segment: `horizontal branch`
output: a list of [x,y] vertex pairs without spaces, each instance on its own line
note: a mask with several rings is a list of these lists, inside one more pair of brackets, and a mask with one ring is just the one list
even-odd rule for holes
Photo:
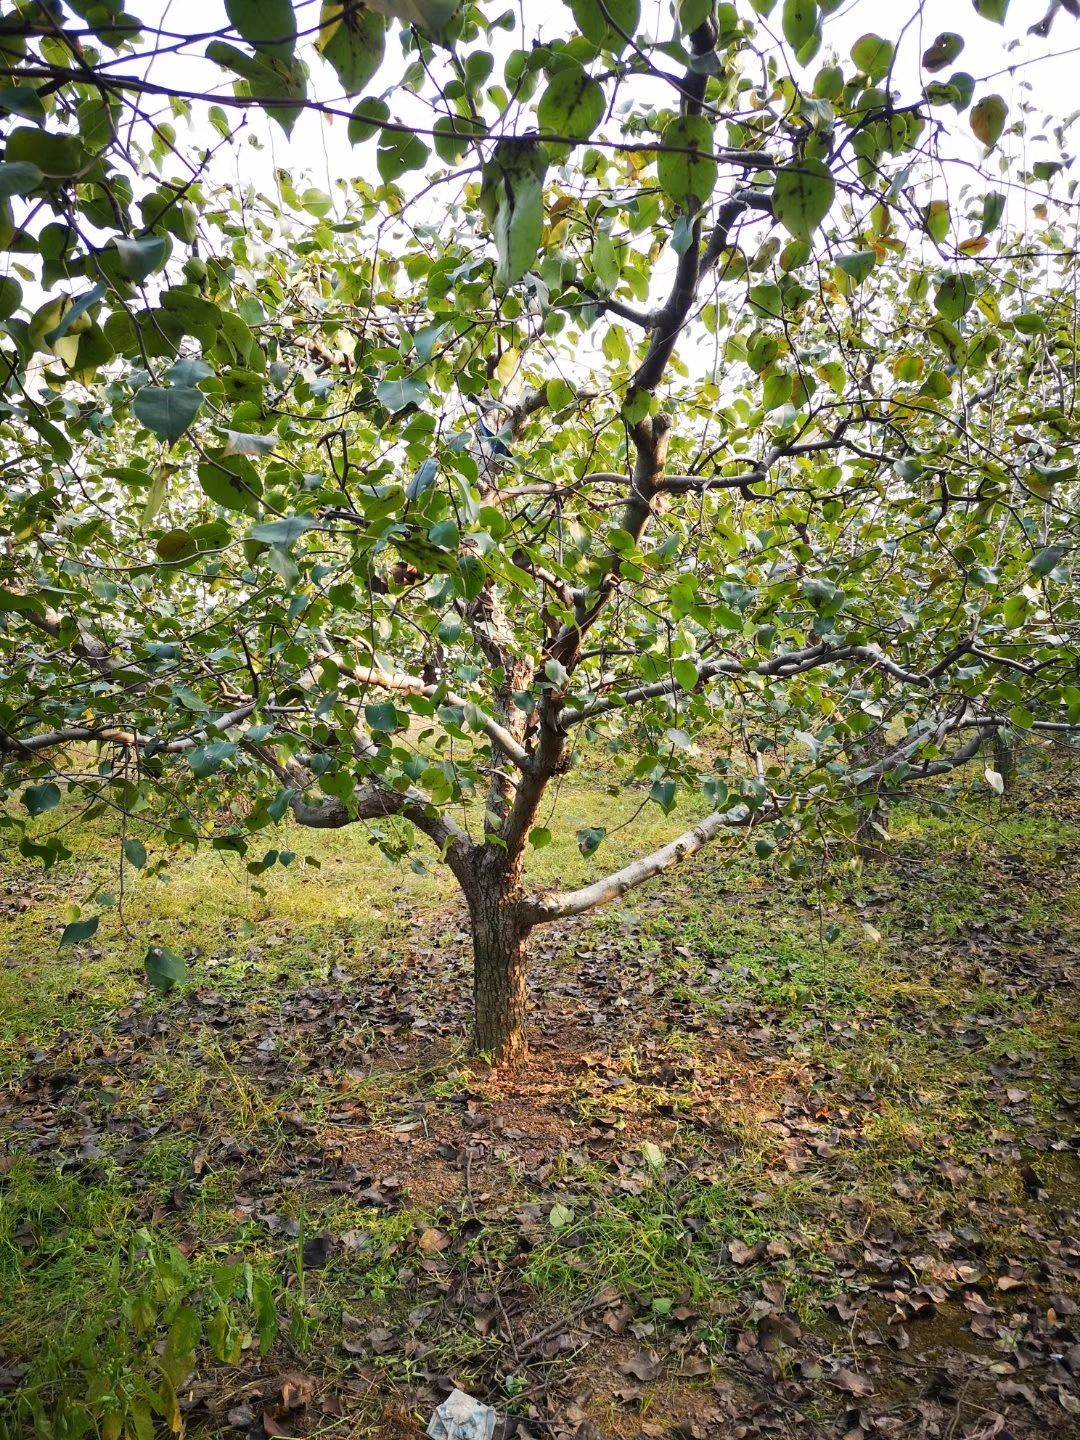
[[21,737],[5,732],[0,732],[0,750],[15,753],[31,754],[76,743],[100,743],[151,751],[155,754],[181,754],[196,748],[205,737],[207,729],[225,731],[234,727],[252,714],[256,708],[256,701],[250,701],[214,721],[209,722],[193,734],[160,744],[153,737],[111,726],[90,727],[76,726]]
[[[788,679],[831,664],[854,660],[879,669],[904,683],[926,688],[970,648],[966,642],[949,652],[947,656],[926,672],[918,672],[899,664],[870,645],[829,648],[823,645],[785,653],[752,666],[735,659],[716,660],[699,667],[698,686],[722,675],[735,677],[753,675],[777,679]],[[593,698],[576,709],[568,709],[563,712],[562,721],[564,728],[657,698],[674,695],[684,688],[674,677],[633,688],[620,695]]]
[[761,818],[761,812],[715,811],[666,845],[591,884],[572,891],[555,891],[527,898],[521,902],[519,913],[524,924],[533,925],[576,915],[613,901],[642,883],[664,872],[700,850],[725,829],[749,825]]

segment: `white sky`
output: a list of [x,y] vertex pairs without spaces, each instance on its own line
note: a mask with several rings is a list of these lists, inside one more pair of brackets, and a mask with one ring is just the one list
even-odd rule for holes
[[[923,79],[918,58],[941,30],[963,34],[967,45],[958,60],[935,77],[943,80],[954,68],[972,74],[979,83],[975,98],[995,91],[1009,103],[1011,122],[1025,98],[1058,121],[1080,108],[1080,25],[1061,9],[1046,41],[1026,33],[1043,16],[1050,0],[1012,0],[1004,27],[980,18],[970,0],[923,0],[921,17],[917,0],[851,0],[824,21],[824,44],[805,72],[811,76],[833,51],[846,58],[855,39],[870,30],[901,44],[894,75],[903,101],[916,99]],[[252,117],[250,131],[269,142],[261,152],[242,140],[231,164],[224,157],[215,172],[222,178],[239,178],[264,186],[271,182],[274,165],[289,169],[296,184],[304,180],[332,191],[335,181],[374,175],[374,146],[351,147],[344,122],[306,113],[298,120],[290,140],[260,117]],[[567,31],[568,9],[560,0],[505,0],[524,17],[525,31],[497,32],[494,81],[510,48]],[[147,0],[136,8],[146,23],[189,32],[212,31],[227,23],[223,0]],[[200,88],[215,83],[227,91],[224,73],[193,55],[168,55],[155,60],[148,73],[159,83]],[[316,54],[309,34],[318,23],[319,0],[302,0],[295,6],[304,57],[313,70],[312,92],[332,103],[339,100],[336,77]],[[669,0],[644,0],[639,35],[671,36],[672,28]],[[366,93],[380,95],[401,72],[400,49],[396,33],[387,35],[387,58]],[[968,129],[967,117],[937,109],[955,129],[955,154],[971,160],[981,154]],[[782,0],[778,0],[775,9],[763,25],[779,36]],[[1024,140],[1032,158],[1040,129],[1036,122]],[[750,14],[749,0],[737,0],[741,11]],[[340,100],[343,109],[356,102]]]

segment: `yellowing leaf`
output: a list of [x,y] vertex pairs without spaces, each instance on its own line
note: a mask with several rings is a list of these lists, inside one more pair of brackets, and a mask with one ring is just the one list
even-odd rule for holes
[[1008,105],[1000,95],[992,94],[979,101],[972,110],[970,118],[971,129],[977,138],[989,149],[995,144],[1003,131],[1008,112]]

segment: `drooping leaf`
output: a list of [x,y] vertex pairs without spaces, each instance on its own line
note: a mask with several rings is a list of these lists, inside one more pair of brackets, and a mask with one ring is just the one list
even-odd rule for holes
[[540,146],[527,141],[505,140],[500,142],[483,171],[480,202],[494,239],[498,256],[496,280],[503,287],[514,284],[524,276],[535,261],[543,230],[543,185],[547,165]]
[[973,0],[973,4],[977,13],[983,18],[999,24],[1003,24],[1009,7],[1009,0]]
[[82,944],[92,937],[98,928],[100,917],[96,915],[68,923],[62,933],[59,943],[60,948]]
[[316,527],[317,523],[312,517],[304,515],[294,515],[255,526],[248,533],[248,538],[257,541],[268,544],[287,546],[292,544],[303,535]]
[[634,36],[640,20],[640,0],[589,0],[568,0],[576,23],[582,34],[595,45],[616,55],[621,54],[630,38]]
[[256,469],[243,455],[235,454],[230,455],[223,450],[208,453],[197,469],[200,487],[209,499],[227,509],[250,515],[256,515],[260,512],[261,481]]
[[[11,132],[7,138],[4,157],[6,165],[31,166],[45,177],[66,179],[76,176],[91,161],[78,136],[39,129],[35,127],[20,127]],[[18,173],[25,177],[28,172],[21,167]]]
[[114,242],[120,259],[120,270],[125,277],[136,282],[141,282],[164,265],[168,251],[168,241],[163,235],[146,235],[136,238],[118,236]]
[[44,178],[43,172],[36,163],[22,161],[13,163],[4,162],[0,163],[0,199],[7,199],[16,196],[28,195],[38,187]]
[[602,86],[579,65],[570,64],[558,69],[552,77],[538,106],[537,113],[541,131],[552,136],[574,139],[586,139],[595,130],[604,114],[605,98]]
[[292,130],[306,100],[308,72],[302,61],[296,56],[287,57],[264,50],[251,55],[224,41],[214,40],[206,48],[207,57],[224,68],[234,71],[240,78],[235,87],[239,94],[257,101],[288,135]]
[[860,72],[872,79],[876,79],[885,75],[892,63],[896,48],[891,42],[873,33],[869,33],[864,35],[853,44],[850,56]]
[[829,211],[835,195],[835,182],[831,173],[823,161],[805,158],[777,172],[773,194],[773,208],[775,216],[788,231],[798,239],[809,242]]
[[415,377],[381,381],[376,388],[377,397],[384,406],[394,414],[414,405],[419,405],[427,394],[427,386],[420,380]]
[[459,8],[461,0],[367,0],[370,7],[391,19],[398,20],[405,24],[414,26],[435,39],[439,39]]
[[295,47],[297,27],[292,0],[225,0],[226,12],[231,23],[245,41],[258,50],[287,59],[291,58]]
[[1029,562],[1031,570],[1037,575],[1044,577],[1048,575],[1057,567],[1068,551],[1066,545],[1051,545],[1037,552]]
[[52,782],[45,782],[41,784],[27,787],[22,794],[22,803],[30,815],[35,817],[57,807],[61,802],[61,793],[59,787]]
[[785,0],[782,16],[782,29],[784,37],[800,59],[806,54],[810,59],[810,52],[816,48],[815,42],[820,37],[818,5],[815,0]]
[[661,138],[662,149],[657,160],[657,171],[661,187],[677,206],[692,212],[699,210],[711,196],[718,178],[718,166],[713,154],[714,131],[711,122],[702,115],[678,116],[666,126]]
[[935,309],[946,320],[954,323],[963,317],[974,303],[975,291],[973,283],[966,275],[953,274],[946,277],[937,288],[934,300]]
[[976,137],[988,148],[992,147],[1001,136],[1008,113],[1008,105],[1000,95],[992,94],[983,98],[973,107],[970,117],[971,128]]
[[362,91],[380,67],[384,56],[386,23],[382,16],[361,0],[324,0],[320,15],[320,26],[317,44],[322,55],[333,67],[346,95],[355,95]]

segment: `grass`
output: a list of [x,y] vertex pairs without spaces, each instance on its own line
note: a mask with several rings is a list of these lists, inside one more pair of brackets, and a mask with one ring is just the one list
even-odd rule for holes
[[[6,862],[5,958],[0,966],[0,1079],[20,1097],[0,1126],[0,1363],[19,1369],[18,1393],[0,1401],[0,1434],[136,1436],[178,1422],[176,1395],[197,1380],[212,1407],[182,1414],[215,1434],[231,1373],[300,1365],[336,1385],[347,1372],[350,1326],[393,1330],[393,1344],[366,1357],[381,1390],[410,1395],[433,1364],[491,1394],[529,1394],[528,1366],[499,1341],[499,1319],[476,1320],[498,1290],[526,1332],[606,1295],[620,1298],[658,1336],[690,1330],[711,1354],[723,1354],[754,1316],[752,1296],[782,1288],[785,1308],[812,1328],[859,1264],[852,1225],[888,1222],[917,1265],[932,1249],[929,1232],[978,1216],[987,1264],[1026,1252],[1037,1265],[1040,1239],[1017,1221],[1025,1197],[1016,1155],[1056,1133],[1079,1032],[1066,993],[1040,981],[1075,948],[1078,896],[1073,811],[1050,798],[1019,813],[972,796],[961,811],[936,817],[919,801],[893,812],[894,857],[862,871],[838,861],[818,885],[738,850],[714,853],[553,940],[538,961],[547,1009],[566,986],[586,1006],[588,977],[621,972],[655,999],[600,1015],[595,1041],[566,1030],[563,1053],[506,1091],[467,1064],[456,1023],[437,1027],[442,1007],[462,1002],[445,976],[464,974],[460,911],[447,878],[388,864],[359,827],[328,834],[284,830],[298,859],[257,879],[216,853],[174,857],[161,878],[127,871],[123,904],[79,950],[56,949],[67,908],[103,886],[117,892],[118,835],[100,820],[65,832],[73,857],[44,875],[21,860]],[[618,830],[635,806],[596,766],[567,786],[552,845],[530,856],[532,883],[574,885],[668,838],[685,821],[648,806],[634,829]],[[148,944],[166,945],[190,959],[191,984],[163,998],[147,988],[140,961]],[[322,1416],[320,1434],[370,1435],[380,1410],[367,1401]],[[613,833],[596,858],[583,859],[573,837],[600,812]],[[315,1268],[304,1263],[306,1241],[326,1235],[333,1243]],[[418,1238],[437,1226],[449,1237],[446,1249],[427,1256]],[[1023,1102],[1011,1102],[995,1071],[1020,1073]],[[1037,766],[1030,773],[1036,800],[1055,782]],[[449,1158],[476,1144],[476,1175]],[[387,1202],[366,1192],[402,1170]],[[1058,1186],[1072,1178],[1044,1156],[1038,1163]],[[408,1028],[419,1006],[431,1033]]]

